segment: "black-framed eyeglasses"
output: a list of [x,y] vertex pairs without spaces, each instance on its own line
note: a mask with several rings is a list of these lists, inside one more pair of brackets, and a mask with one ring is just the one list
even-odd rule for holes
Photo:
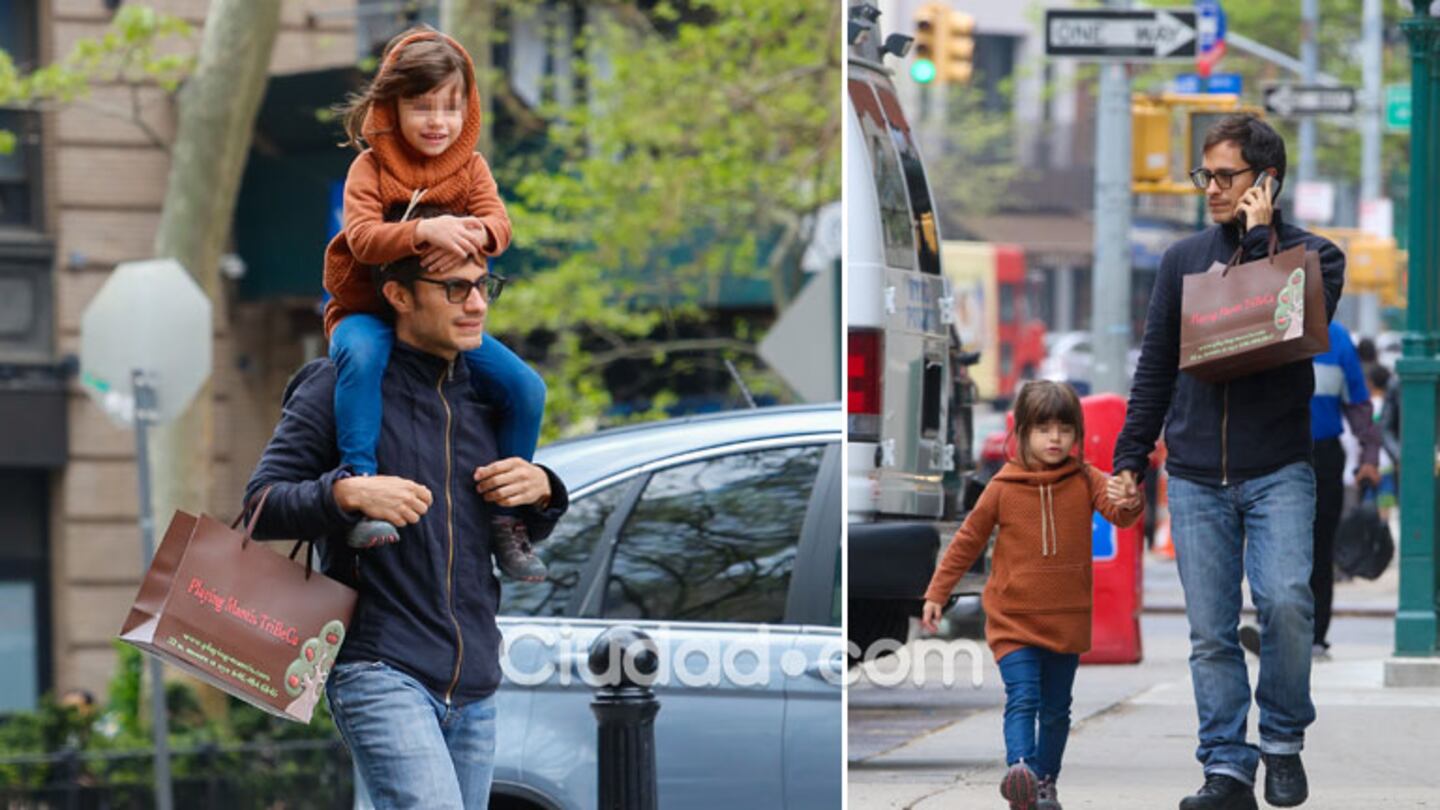
[[494,303],[500,296],[507,280],[505,277],[491,273],[487,273],[474,281],[458,278],[439,280],[424,278],[417,278],[418,281],[444,287],[447,300],[453,304],[462,304],[468,299],[471,291],[476,289],[480,294],[481,298],[488,303]]
[[1195,187],[1202,191],[1208,188],[1210,181],[1213,179],[1221,190],[1227,190],[1231,188],[1235,177],[1248,173],[1257,171],[1254,167],[1231,171],[1226,170],[1214,171],[1201,167],[1191,170],[1189,175]]

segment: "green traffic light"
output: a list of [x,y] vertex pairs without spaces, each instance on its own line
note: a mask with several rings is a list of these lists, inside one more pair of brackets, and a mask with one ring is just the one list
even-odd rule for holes
[[928,59],[921,58],[914,61],[911,66],[910,73],[912,79],[918,83],[925,84],[929,83],[935,79],[937,71],[934,62]]

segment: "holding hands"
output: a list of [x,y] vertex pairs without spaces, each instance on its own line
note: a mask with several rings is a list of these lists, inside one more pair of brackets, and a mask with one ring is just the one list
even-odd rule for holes
[[1123,471],[1107,480],[1107,495],[1117,508],[1126,511],[1135,511],[1141,508],[1141,499],[1135,475],[1132,471]]

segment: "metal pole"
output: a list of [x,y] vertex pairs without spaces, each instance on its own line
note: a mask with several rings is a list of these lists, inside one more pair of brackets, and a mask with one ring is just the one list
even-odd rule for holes
[[1435,154],[1440,145],[1440,20],[1427,15],[1428,0],[1415,3],[1415,15],[1400,23],[1409,40],[1412,70],[1412,103],[1407,330],[1403,340],[1403,355],[1397,362],[1402,397],[1400,487],[1401,526],[1399,602],[1396,616],[1395,647],[1396,656],[1436,656],[1440,651],[1437,636],[1437,563],[1436,424],[1437,387],[1440,383],[1440,323],[1437,304],[1440,287],[1440,202],[1436,187],[1440,182],[1440,161]]
[[597,721],[598,810],[658,810],[658,798],[654,720],[661,706],[652,689],[658,667],[658,650],[653,640],[642,631],[627,625],[604,630],[591,644],[588,663],[589,671],[603,683],[596,691],[591,707]]
[[[135,426],[139,497],[139,521],[142,543],[142,571],[148,571],[154,554],[154,526],[148,441],[149,427],[155,418],[157,405],[155,392],[146,373],[136,369],[132,374],[135,408],[134,422]],[[152,729],[154,752],[155,806],[158,810],[173,810],[173,801],[168,742],[168,712],[165,697],[162,662],[153,656],[148,656],[151,683]]]
[[1383,104],[1382,73],[1383,48],[1382,31],[1383,21],[1382,0],[1364,0],[1363,13],[1363,60],[1364,105],[1362,109],[1362,170],[1361,201],[1382,198],[1382,174],[1381,157]]
[[[1125,64],[1103,64],[1101,70],[1097,122],[1094,210],[1094,264],[1092,274],[1092,336],[1094,363],[1091,382],[1093,392],[1129,393],[1126,357],[1130,342],[1131,316],[1131,265],[1130,242],[1132,197],[1131,190],[1131,115],[1130,82]],[[1122,0],[1108,0],[1107,7],[1124,8],[1129,5]]]
[[[1301,45],[1302,79],[1305,84],[1314,84],[1317,79],[1319,57],[1317,35],[1319,12],[1319,0],[1302,0]],[[1316,122],[1312,116],[1303,116],[1299,123],[1299,157],[1297,179],[1301,183],[1316,180],[1315,154],[1316,146]]]

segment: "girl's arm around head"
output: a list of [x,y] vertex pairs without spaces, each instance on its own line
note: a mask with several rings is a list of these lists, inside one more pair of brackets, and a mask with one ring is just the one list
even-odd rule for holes
[[1108,485],[1112,479],[1094,467],[1087,465],[1086,472],[1089,478],[1093,509],[1100,512],[1107,521],[1120,528],[1127,528],[1134,524],[1144,513],[1144,490],[1137,487],[1133,505],[1126,509],[1122,500],[1118,501],[1112,498],[1108,490]]
[[954,536],[938,565],[925,595],[925,600],[944,604],[957,583],[983,553],[998,518],[999,485],[992,482],[982,493],[974,508]]
[[467,203],[468,213],[484,222],[487,234],[486,256],[497,256],[504,252],[511,243],[512,227],[504,204],[499,194],[497,185],[487,163],[480,154],[476,153],[471,161],[474,181]]
[[343,216],[345,239],[355,260],[363,265],[376,265],[398,260],[419,253],[416,238],[417,221],[385,222],[386,204],[380,189],[379,168],[372,152],[367,151],[360,154],[352,163],[345,183]]

